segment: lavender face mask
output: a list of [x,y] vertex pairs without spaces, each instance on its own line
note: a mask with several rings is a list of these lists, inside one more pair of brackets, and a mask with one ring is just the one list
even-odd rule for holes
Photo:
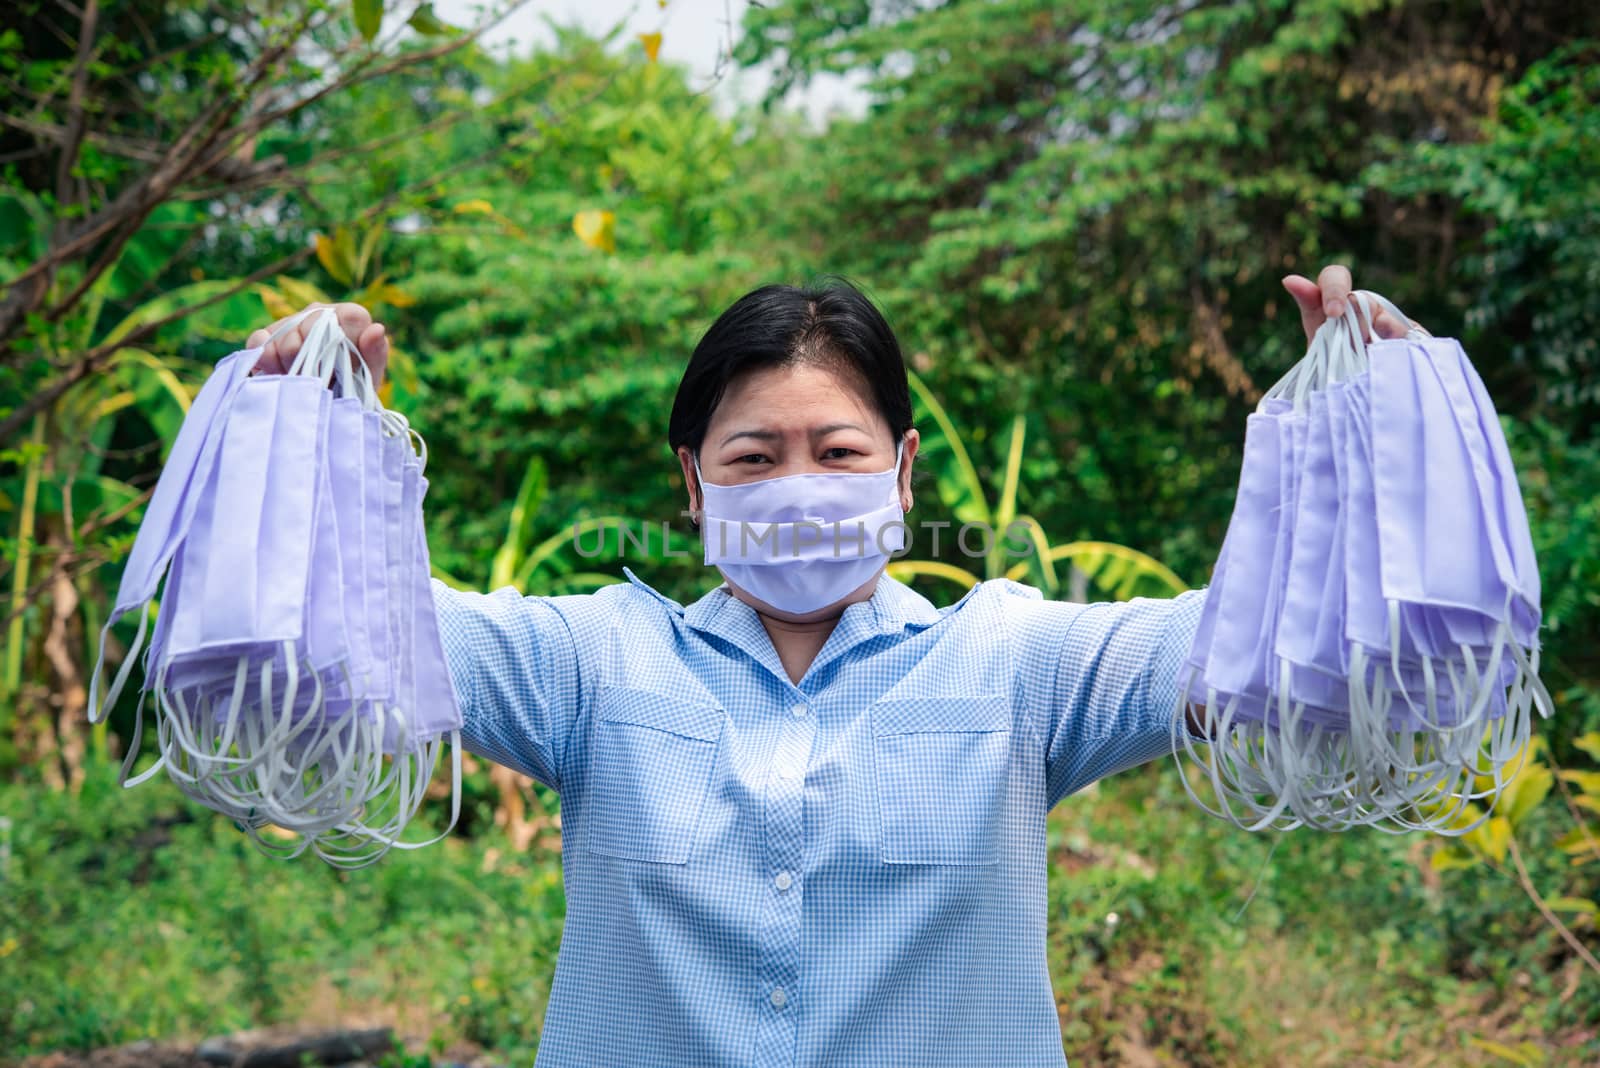
[[1211,805],[1189,789],[1203,808],[1249,829],[1306,825],[1335,830],[1365,824],[1393,832],[1424,828],[1457,835],[1471,829],[1458,818],[1468,800],[1496,797],[1527,745],[1533,708],[1550,715],[1550,699],[1537,678],[1539,585],[1526,518],[1505,442],[1486,392],[1458,343],[1415,332],[1405,340],[1362,342],[1377,306],[1401,314],[1377,294],[1360,293],[1344,318],[1323,325],[1302,361],[1269,392],[1249,423],[1239,497],[1186,666],[1180,707],[1204,698],[1211,743],[1200,752],[1174,717],[1174,740],[1211,781]]
[[[149,599],[169,559],[170,567],[154,639],[144,659],[145,685],[154,700],[161,759],[129,786],[164,769],[186,794],[233,819],[266,851],[287,858],[310,849],[331,864],[350,867],[372,862],[390,848],[419,848],[399,836],[416,813],[447,737],[454,749],[452,827],[459,809],[459,713],[434,619],[420,506],[425,486],[417,437],[398,413],[386,411],[331,312],[321,311],[290,374],[243,379],[260,352],[247,350],[201,392],[209,401],[186,423],[154,497],[156,522],[136,542],[150,545],[131,561],[119,605]],[[258,833],[269,824],[298,834],[290,843]],[[126,679],[135,657],[130,653],[108,702]]]

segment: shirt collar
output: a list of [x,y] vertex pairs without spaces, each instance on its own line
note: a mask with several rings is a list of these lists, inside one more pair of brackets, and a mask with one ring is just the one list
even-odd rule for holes
[[[869,638],[930,626],[941,618],[943,612],[907,585],[883,573],[870,599],[848,605],[807,673],[814,672]],[[784,680],[788,681],[756,611],[730,594],[724,582],[685,607],[658,592],[624,566],[624,573],[629,581],[662,602],[671,611],[682,617],[687,625],[703,634],[724,640],[748,652]]]
[[[880,577],[873,594],[868,600],[849,605],[841,617],[841,624],[848,618],[860,619],[878,633],[892,633],[910,626],[926,626],[938,621],[942,611],[910,587],[885,572]],[[714,628],[718,617],[743,608],[754,618],[756,614],[747,605],[732,596],[725,581],[686,606],[653,588],[625,565],[623,572],[629,582],[648,593],[694,628],[700,630]]]

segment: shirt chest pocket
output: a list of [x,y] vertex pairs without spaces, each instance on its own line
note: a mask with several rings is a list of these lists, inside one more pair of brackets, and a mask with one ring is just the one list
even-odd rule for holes
[[1011,743],[1011,711],[1008,699],[999,695],[951,696],[883,700],[872,706],[873,753],[882,861],[894,864],[988,865],[998,863]]
[[725,713],[719,705],[689,701],[656,691],[616,687],[601,692],[590,758],[586,840],[591,853],[658,863],[687,863],[712,780]]

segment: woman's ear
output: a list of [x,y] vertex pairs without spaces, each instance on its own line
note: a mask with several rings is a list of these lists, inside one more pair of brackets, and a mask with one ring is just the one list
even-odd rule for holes
[[919,433],[915,428],[911,428],[906,433],[903,439],[900,474],[898,480],[902,512],[909,513],[913,505],[913,495],[911,487],[911,478],[914,460],[917,454],[920,438]]
[[702,508],[702,495],[693,452],[686,446],[681,446],[676,450],[680,463],[688,498],[688,511],[692,522],[697,528],[700,524],[700,519]]

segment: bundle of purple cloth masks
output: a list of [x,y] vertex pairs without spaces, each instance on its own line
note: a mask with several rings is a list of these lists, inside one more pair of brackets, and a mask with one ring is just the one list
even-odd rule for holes
[[[399,837],[421,804],[447,740],[452,745],[452,827],[460,810],[460,717],[435,620],[422,518],[426,449],[404,417],[383,407],[367,369],[330,308],[316,307],[285,322],[280,333],[315,315],[289,374],[252,375],[262,349],[245,349],[221,360],[190,406],[141,522],[101,644],[90,696],[90,718],[106,717],[138,663],[144,675],[134,733],[122,766],[125,785],[135,786],[164,770],[185,794],[235,821],[264,852],[287,858],[310,850],[332,865],[358,868],[392,849],[429,845]],[[138,629],[110,686],[100,695],[101,668],[112,623],[137,611]],[[157,763],[130,780],[147,700],[155,714],[159,752]]]
[[[1502,429],[1483,383],[1458,342],[1413,328],[1407,338],[1364,341],[1380,306],[1408,322],[1384,297],[1362,291],[1316,333],[1305,357],[1267,393],[1249,420],[1235,507],[1181,682],[1173,746],[1191,796],[1207,810],[1250,830],[1307,826],[1333,831],[1364,825],[1395,833],[1421,829],[1460,835],[1482,820],[1527,752],[1533,709],[1548,717],[1551,698],[1538,679],[1540,587],[1528,522]],[[1212,740],[1199,742],[1182,728],[1191,707],[1196,717]],[[1209,789],[1202,799],[1185,767],[1185,754]],[[1479,817],[1467,804],[1488,799]]]

